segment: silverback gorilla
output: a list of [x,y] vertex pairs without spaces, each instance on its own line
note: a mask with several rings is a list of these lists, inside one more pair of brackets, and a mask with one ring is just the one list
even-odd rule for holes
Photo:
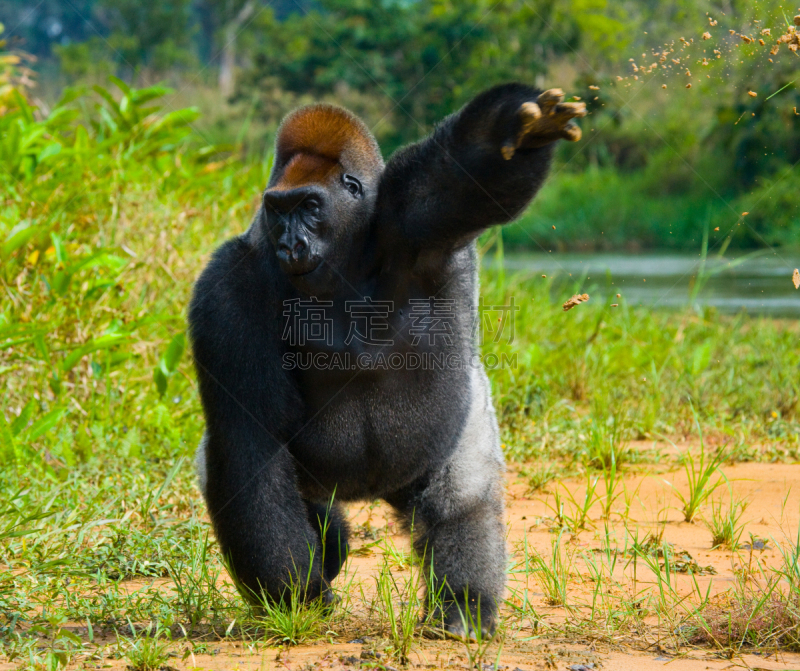
[[556,139],[578,140],[581,131],[570,119],[586,115],[583,103],[564,103],[561,90],[540,91],[516,82],[488,89],[445,120],[425,139],[395,152],[385,165],[375,140],[363,122],[340,107],[320,104],[299,108],[284,120],[277,135],[274,166],[259,209],[247,232],[221,245],[196,283],[189,311],[190,334],[207,428],[196,457],[199,477],[218,542],[240,584],[251,592],[253,600],[286,598],[287,586],[303,581],[305,599],[331,599],[330,584],[346,560],[348,530],[338,501],[384,499],[412,532],[414,548],[425,563],[429,590],[441,596],[433,613],[446,635],[472,635],[471,621],[492,632],[504,586],[503,460],[488,379],[479,360],[473,325],[478,295],[476,237],[491,225],[508,223],[521,213],[545,180]]

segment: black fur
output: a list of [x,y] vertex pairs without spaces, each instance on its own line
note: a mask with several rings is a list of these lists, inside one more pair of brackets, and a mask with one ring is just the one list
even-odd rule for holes
[[[249,230],[219,248],[196,284],[189,314],[190,331],[206,422],[204,491],[216,535],[240,582],[270,598],[281,598],[288,582],[311,574],[307,597],[318,597],[339,571],[347,553],[347,528],[338,509],[327,509],[333,496],[339,501],[384,498],[415,528],[415,547],[433,563],[438,586],[445,585],[445,619],[456,630],[467,588],[472,611],[479,600],[484,627],[491,628],[504,580],[502,477],[496,474],[475,482],[459,468],[458,451],[469,449],[461,440],[477,391],[469,370],[455,367],[442,370],[286,370],[284,355],[319,353],[435,352],[468,356],[477,352],[471,328],[477,281],[475,239],[486,227],[516,218],[540,187],[549,167],[553,145],[518,150],[510,161],[501,156],[500,147],[520,131],[517,111],[522,103],[536,100],[539,91],[518,83],[492,88],[443,121],[431,136],[394,154],[381,174],[354,174],[364,186],[362,197],[330,185],[315,185],[289,194],[268,192]],[[312,296],[333,301],[334,345],[316,343],[292,346],[283,337],[285,300]],[[410,299],[451,299],[456,309],[451,343],[413,344],[408,317]],[[365,297],[394,302],[385,334],[394,337],[393,345],[345,344],[350,318],[345,303]],[[488,447],[475,448],[502,472],[490,410],[483,421]],[[292,250],[300,238],[307,249],[303,271],[321,258],[320,266],[307,274],[292,275]],[[317,212],[303,208],[305,197],[323,201]],[[329,519],[323,560],[321,523]],[[473,490],[461,492],[468,480]]]

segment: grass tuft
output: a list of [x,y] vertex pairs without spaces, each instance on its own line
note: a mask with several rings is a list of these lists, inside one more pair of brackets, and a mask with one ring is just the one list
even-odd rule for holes
[[712,548],[725,547],[732,550],[738,549],[745,525],[740,523],[748,504],[747,501],[735,500],[731,494],[729,506],[723,511],[723,504],[721,500],[710,502],[710,515],[705,519],[705,523],[712,535]]
[[141,634],[136,633],[135,628],[131,623],[130,627],[134,634],[124,653],[124,655],[128,662],[128,671],[160,671],[167,668],[169,640],[163,637],[163,633],[157,627],[153,630],[150,626]]

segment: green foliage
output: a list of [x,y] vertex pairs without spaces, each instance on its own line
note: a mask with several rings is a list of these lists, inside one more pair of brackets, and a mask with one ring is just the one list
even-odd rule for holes
[[724,449],[719,449],[713,457],[706,454],[705,445],[702,434],[698,424],[700,447],[699,459],[695,459],[694,455],[688,451],[683,455],[684,469],[688,483],[688,493],[685,495],[673,486],[675,492],[682,504],[682,513],[686,522],[693,522],[700,509],[705,503],[722,484],[725,479],[723,474],[719,470],[719,466],[723,463],[727,456]]
[[54,53],[58,60],[61,73],[70,81],[83,80],[105,79],[114,71],[114,62],[109,56],[109,46],[103,38],[95,36],[85,41],[53,46]]
[[268,98],[275,87],[299,94],[321,96],[336,92],[348,97],[348,91],[385,97],[390,108],[374,115],[375,132],[387,151],[422,135],[435,123],[485,87],[512,79],[530,80],[544,70],[544,54],[564,52],[578,43],[574,22],[566,13],[557,14],[554,0],[539,2],[534,6],[521,0],[484,1],[464,0],[440,0],[434,3],[354,0],[323,0],[313,12],[293,15],[281,22],[267,15],[261,17],[260,36],[252,67],[241,80],[240,93],[248,98],[254,91]]
[[170,341],[165,353],[154,370],[154,382],[159,393],[162,397],[166,391],[169,379],[176,371],[179,362],[185,347],[185,336],[182,334],[178,334]]
[[411,565],[411,570],[405,578],[398,578],[391,568],[389,558],[385,553],[380,572],[375,578],[377,596],[381,617],[392,643],[393,654],[401,664],[409,664],[409,655],[422,604],[419,595],[422,584],[422,571],[420,566]]
[[[311,3],[215,0],[144,3],[133,0],[82,0],[74,9],[99,27],[90,33],[65,14],[49,8],[66,32],[52,44],[63,77],[72,82],[97,82],[112,74],[150,83],[155,71],[179,79],[188,99],[199,100],[210,114],[202,129],[206,136],[244,143],[243,153],[262,158],[281,117],[298,105],[321,100],[343,104],[363,116],[387,153],[426,134],[434,124],[486,87],[513,79],[562,88],[586,102],[592,114],[582,122],[583,140],[558,147],[556,170],[540,200],[509,234],[508,243],[521,247],[612,249],[652,247],[694,250],[699,246],[704,224],[732,234],[731,249],[771,246],[800,246],[800,205],[793,196],[800,184],[795,164],[800,158],[796,134],[800,94],[795,55],[783,46],[777,56],[769,50],[789,18],[777,0],[743,2],[723,14],[691,0],[668,3],[612,3],[607,0],[438,0],[434,2],[327,0]],[[41,56],[48,53],[40,27],[19,28]],[[742,42],[737,33],[759,36],[765,26],[773,31],[764,44]],[[218,67],[225,91],[207,88]],[[684,89],[688,69],[692,71],[692,91]],[[751,212],[747,221],[736,221],[741,211]],[[226,100],[234,78],[237,92]],[[708,41],[699,38],[707,28],[712,34]]]
[[[136,635],[128,645],[124,655],[129,664],[128,668],[132,671],[158,671],[166,666],[169,656],[167,652],[169,641],[162,638],[162,633],[158,628],[151,634],[152,627],[148,627],[141,635]],[[131,629],[135,632],[135,627],[131,624]]]
[[[67,90],[59,103],[44,117],[17,88],[12,91],[15,106],[0,117],[0,188],[4,203],[0,216],[0,273],[5,295],[0,307],[0,372],[13,375],[3,407],[17,419],[0,418],[0,429],[5,437],[0,454],[2,463],[37,465],[49,471],[53,464],[68,464],[92,452],[92,432],[100,415],[111,414],[128,393],[146,394],[139,384],[130,382],[133,371],[149,359],[157,394],[161,396],[179,367],[185,343],[184,335],[166,335],[183,326],[180,316],[186,295],[162,292],[161,286],[174,286],[175,275],[152,250],[170,253],[173,248],[156,228],[140,231],[129,225],[143,202],[167,199],[184,214],[190,200],[210,198],[212,182],[220,204],[233,183],[219,180],[220,171],[229,171],[220,147],[199,145],[191,135],[196,109],[162,111],[158,102],[169,90],[159,85],[137,90],[112,76],[115,92],[96,85],[93,90]],[[56,461],[49,463],[31,446],[46,440]],[[77,434],[64,420],[75,412],[86,418]],[[115,437],[128,451],[140,449],[132,441],[126,430]],[[140,301],[160,293],[162,297],[143,309]],[[148,416],[168,407],[159,404],[142,411]],[[183,214],[177,225],[186,228],[190,218]],[[159,419],[150,425],[157,434],[163,424]],[[89,401],[90,412],[81,401]]]
[[[262,594],[250,595],[258,605],[259,613],[258,617],[265,638],[272,643],[297,645],[319,634],[323,623],[330,614],[330,607],[322,597],[309,601],[305,599],[312,578],[311,571],[314,564],[314,549],[309,548],[309,567],[306,575],[295,576],[285,590],[281,601],[274,602]],[[248,590],[247,586],[236,583],[240,592],[244,595]],[[233,577],[232,567],[228,565],[228,569]]]
[[522,569],[526,575],[531,575],[539,584],[544,594],[545,602],[549,605],[554,606],[558,605],[567,607],[568,601],[569,567],[571,563],[571,549],[562,547],[562,533],[560,530],[551,542],[551,554],[549,558],[534,549],[528,547],[527,538],[523,538],[523,556]]
[[744,530],[744,525],[741,520],[747,506],[747,501],[735,500],[731,492],[729,506],[724,511],[721,500],[711,502],[710,509],[710,515],[705,519],[705,523],[712,535],[712,548],[726,547],[734,550],[738,548],[740,540]]
[[507,455],[523,463],[533,459],[556,459],[570,465],[576,462],[608,469],[613,453],[617,468],[634,459],[639,462],[659,459],[657,452],[626,450],[630,440],[644,440],[676,435],[697,435],[693,405],[705,434],[729,443],[729,453],[749,453],[754,440],[764,441],[754,454],[794,455],[800,446],[800,385],[793,374],[800,362],[797,325],[792,321],[720,315],[709,309],[686,314],[626,306],[624,295],[616,309],[592,301],[564,314],[558,305],[575,292],[594,294],[602,284],[609,295],[613,278],[600,280],[572,277],[554,297],[551,280],[527,276],[505,277],[493,272],[485,274],[481,289],[486,305],[509,305],[512,298],[519,309],[514,318],[514,335],[512,343],[486,335],[482,353],[508,359],[516,353],[516,365],[498,366],[490,373]]

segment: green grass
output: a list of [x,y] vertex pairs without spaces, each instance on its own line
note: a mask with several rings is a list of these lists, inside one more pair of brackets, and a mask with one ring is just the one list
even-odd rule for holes
[[[158,671],[165,666],[169,658],[167,650],[169,641],[162,638],[162,633],[157,630],[151,634],[149,626],[141,635],[134,633],[133,638],[128,645],[124,654],[128,664],[128,668],[132,671]],[[135,627],[131,624],[131,630],[135,632]]]
[[700,449],[697,459],[690,450],[681,455],[688,484],[688,491],[685,495],[676,488],[674,490],[681,503],[681,512],[686,522],[693,522],[702,507],[723,483],[726,477],[718,470],[728,455],[723,448],[719,449],[715,455],[708,455],[702,433],[698,425]]
[[731,493],[729,505],[724,510],[722,500],[712,501],[710,507],[710,513],[705,523],[712,535],[712,548],[725,547],[737,550],[745,525],[741,521],[747,506],[747,502],[735,499]]
[[[508,456],[523,463],[536,456],[582,463],[601,468],[609,465],[612,452],[619,468],[630,460],[660,459],[659,454],[626,451],[630,440],[648,440],[666,436],[686,438],[697,435],[693,407],[705,437],[728,442],[731,453],[742,458],[797,458],[800,435],[798,420],[800,383],[794,373],[800,360],[799,330],[796,321],[721,315],[708,308],[699,314],[649,310],[627,306],[623,295],[618,309],[590,302],[564,314],[550,296],[552,277],[484,275],[482,290],[488,304],[508,304],[513,296],[520,309],[515,319],[513,343],[490,343],[485,350],[509,357],[516,354],[517,366],[498,367],[490,373]],[[567,287],[563,297],[583,291],[591,295],[596,284],[576,282]]]
[[[41,120],[21,98],[16,109],[0,117],[0,194],[0,380],[4,388],[0,411],[0,659],[50,670],[98,655],[127,655],[132,667],[154,665],[165,653],[160,646],[228,639],[296,641],[348,631],[348,609],[337,609],[332,617],[301,609],[256,616],[228,580],[192,473],[190,457],[202,433],[202,416],[189,355],[184,352],[185,311],[192,283],[216,244],[246,228],[268,173],[269,161],[245,164],[219,147],[204,147],[191,130],[192,111],[169,117],[155,109],[161,90],[130,91],[123,86],[113,95],[101,91],[68,101]],[[729,459],[796,460],[800,454],[798,323],[704,313],[655,312],[622,304],[616,311],[591,302],[564,314],[543,279],[485,272],[482,289],[487,304],[517,303],[513,343],[485,341],[484,352],[516,357],[517,365],[490,371],[507,457],[517,462],[552,461],[554,471],[531,471],[531,488],[542,488],[559,473],[583,473],[592,492],[564,507],[576,527],[590,527],[589,507],[599,501],[607,518],[620,491],[617,479],[626,470],[664,457],[631,446],[631,441],[694,436],[697,422],[706,437],[729,442]],[[397,659],[407,659],[419,606],[400,574],[415,564],[403,550],[386,551],[387,572],[379,584],[386,637]],[[528,552],[520,570],[541,583],[552,603],[574,603],[566,588],[573,556],[557,540],[552,558]],[[797,600],[797,557],[787,550],[782,583]],[[513,625],[541,621],[524,592]],[[660,585],[658,613],[669,613],[675,597],[671,583]],[[637,622],[634,605],[604,595],[605,603]],[[92,642],[101,632],[119,637],[116,652]],[[132,634],[151,624],[159,636]],[[76,634],[66,623],[80,623],[88,633]],[[481,642],[469,657],[488,655]],[[169,630],[176,644],[158,637]],[[697,618],[692,609],[679,617]]]

